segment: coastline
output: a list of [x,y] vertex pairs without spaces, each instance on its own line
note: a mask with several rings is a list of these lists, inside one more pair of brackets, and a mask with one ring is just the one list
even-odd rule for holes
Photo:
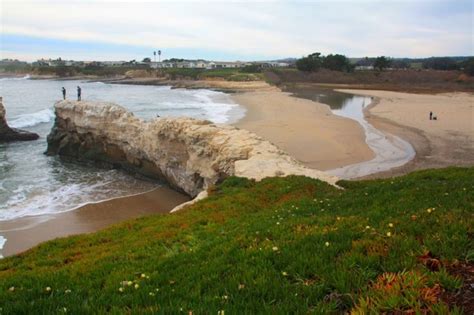
[[94,232],[112,225],[126,220],[148,215],[169,213],[175,207],[185,202],[189,201],[189,197],[167,187],[159,187],[151,191],[130,196],[120,197],[95,203],[90,203],[70,211],[59,213],[25,217],[1,222],[0,234],[7,239],[0,253],[4,256],[8,256],[20,253],[46,241],[61,237]]
[[[261,86],[239,82],[231,82],[223,92],[227,92],[233,101],[245,109],[245,116],[237,121],[229,121],[231,125],[251,131],[275,144],[308,167],[321,170],[329,170],[370,160],[375,156],[366,143],[364,132],[359,123],[354,120],[334,115],[327,105],[293,96],[263,82]],[[145,215],[160,213],[167,213],[175,207],[189,200],[189,198],[168,188],[161,187],[156,190],[132,196],[118,198],[87,205],[68,212],[51,215],[23,218],[2,222],[0,234],[6,236],[7,241],[1,253],[5,256],[16,254],[45,241],[60,237],[97,231],[115,223]],[[385,113],[387,104],[390,104],[397,95],[386,95],[395,92],[345,89],[340,92],[370,96],[375,99],[364,111],[364,116],[371,125],[389,135],[395,135],[409,142],[414,148],[416,152],[415,158],[403,166],[365,176],[362,178],[378,178],[404,174],[417,169],[455,165],[474,165],[474,158],[468,159],[469,155],[463,155],[464,163],[457,163],[453,160],[433,159],[437,154],[436,143],[437,139],[424,130],[404,124],[403,118],[411,113],[405,109],[398,121]],[[185,86],[181,88],[204,88],[218,90],[220,89],[199,85]],[[416,94],[400,93],[405,97],[405,103]],[[460,141],[454,141],[450,150],[460,145]],[[136,80],[136,85],[144,81]],[[469,149],[467,153],[474,152]]]
[[[378,129],[386,133],[400,137],[412,145],[416,153],[414,158],[404,165],[385,171],[369,175],[362,178],[384,178],[403,175],[416,170],[454,166],[474,166],[474,94],[462,92],[437,94],[419,94],[389,91],[343,89],[339,91],[374,97],[374,104],[368,107],[365,112],[365,116],[368,122]],[[439,120],[429,121],[428,116],[430,110],[439,115]]]
[[246,116],[233,125],[237,127],[249,130],[270,141],[310,168],[321,170],[328,170],[372,159],[374,154],[365,141],[365,134],[359,123],[354,120],[335,115],[330,110],[328,105],[292,96],[275,88],[271,90],[237,93],[230,96],[238,104],[246,108]]

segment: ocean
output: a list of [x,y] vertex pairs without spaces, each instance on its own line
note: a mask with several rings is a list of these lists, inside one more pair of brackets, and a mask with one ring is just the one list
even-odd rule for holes
[[93,166],[62,161],[57,157],[51,157],[44,155],[47,145],[46,138],[54,122],[53,104],[62,98],[61,88],[66,87],[68,99],[76,99],[76,86],[82,87],[82,100],[114,102],[128,109],[137,116],[146,120],[158,116],[184,116],[210,120],[215,123],[231,123],[243,117],[244,111],[241,107],[233,102],[227,94],[208,90],[196,90],[174,89],[164,86],[150,86],[107,84],[100,82],[85,82],[74,80],[59,81],[55,80],[32,80],[26,78],[0,78],[0,95],[7,112],[7,120],[10,126],[38,133],[41,138],[37,141],[0,144],[0,221],[9,220],[27,216],[64,212],[88,203],[145,192],[157,187],[159,183],[136,177],[118,170],[101,169]]

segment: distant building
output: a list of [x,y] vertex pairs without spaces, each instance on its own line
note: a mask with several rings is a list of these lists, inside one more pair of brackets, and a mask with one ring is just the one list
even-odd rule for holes
[[156,62],[151,62],[150,67],[155,69],[166,68],[180,68],[203,69],[211,69],[234,68],[240,68],[246,65],[248,65],[251,63],[238,62],[240,61],[234,62],[228,62],[208,61],[200,59],[198,60],[175,60],[171,59],[170,61]]
[[125,63],[127,62],[125,61],[104,61],[102,62],[104,66],[121,66]]
[[367,71],[374,70],[374,66],[370,65],[366,66],[360,65],[356,65],[354,69],[357,71]]

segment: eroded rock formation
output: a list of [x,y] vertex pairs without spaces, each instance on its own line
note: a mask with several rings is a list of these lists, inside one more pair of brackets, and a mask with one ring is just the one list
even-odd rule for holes
[[61,101],[55,104],[56,119],[55,124],[48,138],[48,147],[47,154],[57,154],[81,159],[105,162],[114,166],[164,180],[174,187],[193,197],[203,190],[232,175],[250,178],[258,180],[268,176],[303,175],[320,179],[335,184],[336,178],[319,171],[306,168],[271,143],[246,130],[240,130],[234,127],[222,125],[217,126],[211,122],[187,118],[157,118],[148,122],[138,118],[120,106],[110,103]]
[[0,96],[0,142],[23,141],[35,140],[39,138],[38,134],[25,131],[9,127],[6,121],[6,113],[5,109],[3,105],[3,100]]

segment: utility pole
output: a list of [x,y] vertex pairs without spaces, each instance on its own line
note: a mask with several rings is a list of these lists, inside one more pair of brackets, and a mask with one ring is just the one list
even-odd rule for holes
[[156,53],[157,55],[156,51],[153,51],[154,57],[154,61],[156,64]]
[[159,62],[161,62],[161,50],[158,50]]

